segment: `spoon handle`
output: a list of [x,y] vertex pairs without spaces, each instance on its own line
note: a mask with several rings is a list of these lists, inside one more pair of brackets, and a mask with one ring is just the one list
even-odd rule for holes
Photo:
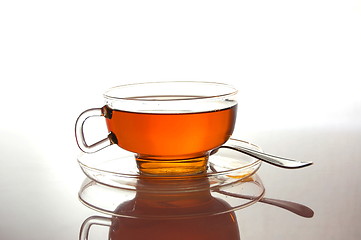
[[313,164],[313,162],[305,162],[289,159],[276,156],[261,152],[247,148],[238,145],[230,144],[226,144],[219,147],[222,148],[227,148],[239,151],[253,157],[279,167],[288,168],[300,168],[308,166]]

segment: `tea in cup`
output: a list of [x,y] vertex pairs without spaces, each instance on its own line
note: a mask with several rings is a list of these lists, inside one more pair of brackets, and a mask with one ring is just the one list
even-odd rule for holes
[[[94,152],[113,144],[117,144],[121,148],[134,153],[140,173],[158,175],[185,175],[205,172],[210,151],[220,146],[228,140],[233,132],[237,113],[236,89],[226,84],[205,82],[188,82],[176,81],[174,82],[154,82],[123,85],[111,88],[104,93],[105,105],[101,108],[88,109],[80,115],[76,123],[76,136],[78,145],[83,152]],[[92,145],[87,144],[84,137],[83,125],[86,119],[95,116],[104,116],[109,133],[108,137]]]

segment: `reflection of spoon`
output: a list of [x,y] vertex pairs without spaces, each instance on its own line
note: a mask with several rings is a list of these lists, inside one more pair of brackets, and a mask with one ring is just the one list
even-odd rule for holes
[[288,168],[300,168],[308,166],[314,163],[310,162],[305,162],[294,160],[289,159],[271,155],[266,153],[261,152],[247,148],[238,145],[226,143],[218,148],[211,151],[211,155],[215,153],[221,148],[227,148],[235,150],[243,153],[256,158],[263,161],[279,167]]
[[[298,203],[283,200],[267,198],[263,198],[258,201],[261,202],[272,205],[277,206],[292,212],[303,217],[309,218],[313,217],[314,213],[313,210],[308,207]],[[249,199],[254,199],[250,196],[249,196],[238,194],[231,193],[219,190],[217,192],[234,197]]]

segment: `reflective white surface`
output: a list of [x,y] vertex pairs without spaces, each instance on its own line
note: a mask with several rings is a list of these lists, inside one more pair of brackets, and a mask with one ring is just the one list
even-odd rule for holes
[[[239,111],[234,137],[252,142],[262,147],[265,152],[302,160],[311,160],[316,163],[307,169],[285,170],[263,164],[259,172],[266,189],[266,197],[295,201],[310,207],[316,212],[312,219],[303,218],[276,207],[258,203],[237,213],[242,239],[361,239],[360,220],[361,177],[358,173],[361,166],[361,99],[360,95],[361,63],[361,5],[359,1],[347,0],[326,1],[322,0],[297,2],[283,1],[218,2],[200,1],[171,2],[167,1],[109,2],[63,1],[59,2],[14,0],[0,2],[0,104],[1,110],[0,133],[0,238],[12,240],[25,239],[77,239],[81,223],[96,212],[84,207],[76,198],[84,176],[75,159],[79,152],[74,137],[74,124],[77,116],[85,109],[103,106],[102,93],[111,86],[136,82],[174,80],[218,81],[232,84],[240,90]],[[101,123],[93,122],[98,126],[92,133],[96,140],[105,130]]]
[[[278,130],[255,134],[253,137],[263,148],[276,154],[315,161],[314,165],[303,169],[289,170],[274,167],[266,164],[262,165],[258,173],[266,189],[265,197],[291,201],[303,204],[311,208],[315,213],[313,218],[304,218],[283,209],[274,206],[258,203],[244,209],[237,211],[237,220],[239,224],[242,239],[276,239],[280,237],[296,239],[321,239],[326,238],[335,239],[347,236],[350,239],[358,239],[361,233],[357,224],[361,218],[361,211],[359,203],[361,197],[359,168],[361,168],[361,154],[359,146],[361,139],[360,130],[352,129],[301,129],[284,131]],[[10,145],[6,148],[2,148],[2,167],[0,171],[1,205],[0,211],[3,219],[1,223],[1,236],[5,239],[19,239],[31,237],[38,239],[76,239],[82,223],[87,217],[100,214],[95,211],[88,209],[78,201],[77,193],[85,177],[76,162],[76,158],[69,156],[63,152],[54,153],[54,158],[45,158],[32,152],[32,148],[28,148],[27,143],[23,142],[21,150],[17,151]],[[107,234],[103,232],[98,235]],[[103,231],[99,229],[94,231]]]

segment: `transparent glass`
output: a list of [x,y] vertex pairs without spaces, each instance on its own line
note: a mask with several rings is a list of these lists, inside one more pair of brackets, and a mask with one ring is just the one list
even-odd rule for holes
[[[121,148],[136,154],[136,161],[140,171],[147,174],[164,175],[194,174],[205,171],[210,151],[220,146],[228,140],[233,133],[237,112],[236,89],[226,84],[205,82],[191,82],[178,81],[174,82],[155,82],[124,85],[111,88],[104,93],[105,105],[101,108],[89,109],[82,113],[76,121],[76,137],[78,145],[83,152],[95,152],[112,144],[116,144]],[[83,129],[84,123],[88,118],[96,116],[104,116],[109,133],[108,137],[91,145],[86,142]]]
[[[211,187],[209,178],[205,177],[198,178],[186,177],[165,181],[161,178],[139,177],[134,190],[114,187],[86,179],[79,192],[79,198],[85,205],[97,211],[111,215],[111,217],[92,217],[87,219],[81,227],[81,239],[87,239],[91,225],[109,226],[109,239],[145,239],[149,238],[162,240],[175,239],[206,239],[211,240],[216,239],[239,240],[240,236],[235,211],[251,205],[262,199],[265,190],[262,183],[258,177],[254,175],[251,177],[239,180],[231,185],[225,184],[219,187]],[[184,191],[190,187],[193,191]]]
[[[231,185],[236,182],[252,175],[261,167],[261,161],[255,158],[241,152],[226,148],[220,148],[217,152],[213,152],[209,157],[206,171],[200,174],[168,176],[170,175],[162,176],[144,175],[139,171],[133,154],[114,145],[101,151],[92,154],[82,153],[78,156],[78,162],[80,167],[87,177],[97,182],[107,185],[125,189],[135,190],[138,180],[145,177],[152,179],[162,179],[168,181],[172,181],[175,183],[170,190],[176,189],[180,190],[181,186],[177,185],[177,179],[182,180],[182,177],[195,178],[208,178],[211,188],[218,188],[224,185]],[[230,139],[226,144],[232,144],[241,147],[262,151],[259,147],[248,142],[234,139]],[[184,191],[192,191],[199,188],[197,185],[188,185],[186,189],[181,189]],[[159,188],[151,189],[148,185],[147,190],[159,191]]]

